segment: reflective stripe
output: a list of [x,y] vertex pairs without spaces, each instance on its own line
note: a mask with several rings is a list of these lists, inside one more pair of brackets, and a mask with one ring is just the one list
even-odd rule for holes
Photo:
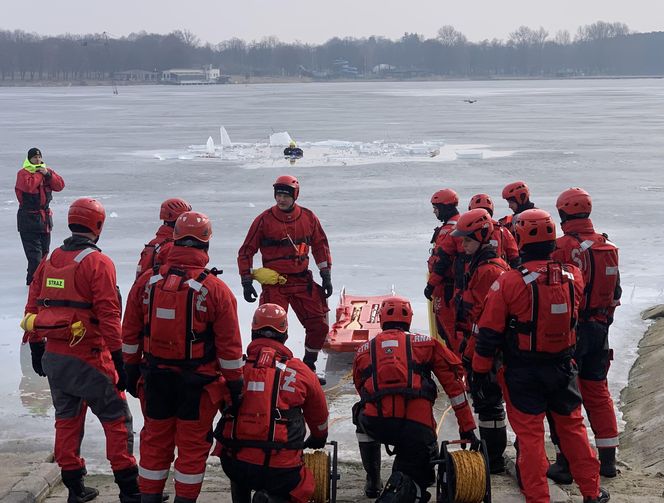
[[600,439],[596,437],[595,440],[596,447],[600,448],[613,447],[618,447],[619,443],[619,437],[616,437]]
[[465,392],[461,394],[453,397],[450,397],[450,402],[453,407],[456,406],[460,405],[466,402],[466,397]]
[[185,474],[181,472],[174,468],[174,478],[176,482],[187,484],[201,484],[204,479],[205,472],[200,473],[196,474]]
[[617,275],[618,273],[618,266],[607,266],[605,272],[606,275]]
[[263,392],[265,389],[265,384],[264,382],[256,381],[249,381],[247,385],[247,391]]
[[170,320],[174,320],[176,315],[175,309],[169,309],[156,307],[156,317],[162,319]]
[[581,243],[580,246],[581,251],[584,251],[590,248],[595,243],[591,240],[586,240]]
[[506,427],[506,421],[504,420],[495,420],[485,421],[479,420],[478,422],[478,426],[482,428],[493,429],[498,429]]
[[523,275],[522,277],[525,283],[525,284],[529,284],[532,282],[536,281],[536,280],[540,275],[539,273],[535,272],[530,272],[526,275]]
[[94,248],[87,248],[83,250],[74,258],[74,262],[78,263],[82,262],[87,256],[96,251]]
[[494,239],[490,239],[489,242],[490,245],[496,248],[498,247],[498,241]]
[[161,280],[162,278],[163,280],[163,276],[159,274],[151,276],[148,282],[148,285],[152,285]]
[[565,303],[561,304],[551,304],[551,313],[554,314],[564,314],[568,312],[568,305]]
[[220,358],[218,360],[221,369],[239,369],[243,367],[244,365],[244,361],[242,358],[234,360],[227,360]]
[[327,261],[323,261],[319,263],[317,263],[317,268],[318,266],[319,270],[321,269],[325,269],[329,267]]
[[201,290],[202,286],[203,285],[199,282],[193,279],[189,279],[189,280],[185,282],[185,283],[189,285],[189,287],[198,292],[199,291]]
[[475,322],[472,327],[472,333],[477,334],[479,334],[479,328],[477,324]]
[[328,421],[326,418],[326,421],[322,424],[317,427],[319,431],[323,431],[327,429],[328,427]]
[[399,345],[399,341],[397,340],[386,340],[381,342],[381,348],[396,347],[400,346]]
[[320,348],[318,349],[311,348],[305,345],[305,351],[309,352],[316,353],[320,352]]
[[169,468],[161,470],[153,470],[147,469],[139,465],[139,476],[146,479],[151,480],[164,480],[168,478]]
[[137,344],[132,345],[123,343],[122,346],[122,352],[125,353],[130,354],[134,354],[138,352],[139,345]]
[[366,443],[375,442],[375,440],[370,436],[364,433],[356,432],[356,435],[358,442],[362,443]]
[[564,270],[562,270],[562,272],[563,276],[567,277],[570,281],[574,281],[574,276],[571,272]]
[[285,371],[287,367],[287,365],[282,362],[275,362],[275,366],[282,371]]

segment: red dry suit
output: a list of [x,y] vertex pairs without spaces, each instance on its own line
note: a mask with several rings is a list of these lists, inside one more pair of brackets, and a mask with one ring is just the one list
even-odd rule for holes
[[568,220],[561,225],[565,235],[556,240],[556,249],[552,256],[556,260],[574,264],[582,271],[585,282],[583,300],[581,304],[577,332],[578,342],[575,353],[575,359],[579,368],[579,386],[591,426],[595,435],[595,441],[598,448],[612,448],[618,446],[618,432],[614,406],[608,387],[607,375],[612,357],[608,336],[609,326],[613,320],[615,308],[620,304],[621,290],[620,286],[618,249],[605,235],[595,232],[591,220],[587,218]]
[[517,244],[514,237],[508,228],[500,224],[499,222],[492,220],[494,226],[494,230],[491,236],[489,243],[496,248],[497,256],[513,267],[517,266],[519,264],[520,260]]
[[[251,342],[247,350],[247,359],[244,369],[244,398],[236,415],[226,410],[215,430],[215,436],[220,444],[215,451],[220,457],[224,470],[234,483],[256,490],[264,489],[296,502],[307,503],[314,492],[313,474],[303,464],[302,452],[307,424],[312,437],[325,440],[328,433],[328,409],[324,393],[316,375],[301,360],[294,358],[290,350],[278,341],[267,338],[258,338]],[[278,487],[266,481],[276,474],[289,482]],[[261,474],[250,479],[236,477],[242,472]]]
[[152,269],[156,266],[165,263],[168,254],[173,245],[173,227],[165,224],[162,224],[157,231],[155,236],[150,242],[146,244],[141,254],[136,270],[136,280],[144,272]]
[[327,319],[327,302],[320,286],[314,282],[309,266],[309,255],[310,250],[320,270],[331,268],[332,262],[328,241],[319,220],[311,210],[294,204],[292,210],[287,212],[280,210],[276,205],[263,212],[254,220],[238,253],[238,269],[241,277],[251,276],[254,254],[261,252],[263,266],[274,270],[288,279],[285,285],[263,285],[259,303],[275,303],[287,310],[291,306],[305,329],[305,350],[317,353],[322,347],[329,330]]
[[[120,305],[116,284],[115,268],[110,258],[102,253],[91,240],[82,236],[74,236],[68,239],[39,265],[30,288],[26,312],[37,313],[34,332],[30,337],[31,343],[46,339],[46,351],[42,360],[43,368],[48,377],[55,410],[55,459],[63,471],[85,468],[85,461],[80,455],[86,413],[88,406],[101,422],[106,437],[107,455],[114,472],[134,467],[132,419],[124,393],[116,389],[118,376],[110,354],[121,349]],[[80,321],[84,328],[76,336],[72,335],[72,325]]]
[[242,346],[237,318],[235,298],[226,284],[205,268],[208,262],[207,251],[189,247],[173,246],[166,262],[157,272],[145,272],[134,284],[128,297],[123,327],[123,356],[128,369],[140,363],[142,378],[138,386],[145,419],[141,435],[139,475],[139,484],[142,494],[162,494],[176,447],[178,451],[174,474],[176,495],[195,500],[200,492],[205,472],[205,465],[211,446],[210,433],[214,417],[221,403],[229,399],[225,383],[242,379]]
[[497,351],[501,351],[504,363],[498,375],[506,402],[508,418],[517,438],[517,466],[521,488],[527,502],[549,502],[549,493],[546,475],[548,464],[544,447],[544,416],[548,413],[553,420],[560,439],[562,451],[570,462],[570,469],[584,497],[596,497],[599,493],[599,464],[594,452],[590,447],[580,408],[581,400],[577,385],[577,371],[572,357],[576,340],[574,329],[583,292],[583,281],[581,273],[576,267],[547,260],[532,260],[524,263],[521,267],[502,274],[490,288],[478,326],[479,330],[472,365],[474,374],[491,372]]
[[452,237],[451,233],[458,219],[457,214],[435,230],[431,241],[433,245],[430,256],[427,262],[429,273],[428,283],[434,287],[433,294],[433,308],[440,336],[453,351],[457,354],[461,341],[461,336],[457,335],[455,328],[456,306],[454,299],[456,291],[462,280],[465,264],[465,256],[462,244],[462,237]]

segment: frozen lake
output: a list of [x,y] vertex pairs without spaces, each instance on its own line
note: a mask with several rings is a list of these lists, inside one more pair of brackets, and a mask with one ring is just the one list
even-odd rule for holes
[[[583,186],[594,198],[593,222],[620,247],[624,297],[610,336],[617,355],[609,377],[615,399],[625,383],[645,324],[637,317],[640,310],[664,299],[664,268],[659,264],[664,237],[662,218],[664,138],[664,80],[601,80],[589,81],[380,83],[339,83],[195,87],[127,87],[114,97],[109,88],[0,89],[1,240],[0,299],[0,449],[10,449],[18,441],[30,436],[35,447],[51,447],[53,434],[52,413],[46,380],[34,376],[27,357],[20,366],[20,321],[28,289],[24,285],[26,263],[16,227],[14,180],[29,147],[41,147],[45,161],[66,179],[66,191],[55,195],[53,246],[66,237],[66,209],[74,199],[86,195],[101,199],[109,216],[99,245],[115,261],[123,295],[129,291],[140,250],[158,227],[158,204],[167,197],[182,196],[214,221],[210,264],[224,269],[224,278],[239,298],[239,313],[246,344],[254,305],[243,302],[235,255],[253,218],[272,203],[272,184],[277,175],[291,173],[301,180],[301,204],[316,211],[327,233],[333,254],[333,281],[337,294],[344,284],[350,293],[383,294],[394,285],[397,292],[412,299],[417,313],[413,329],[428,330],[423,291],[430,237],[436,222],[428,199],[435,190],[450,186],[459,193],[464,209],[471,194],[487,192],[495,197],[497,218],[509,211],[499,192],[506,183],[519,179],[527,180],[537,206],[554,212],[556,195],[569,186]],[[293,165],[280,158],[259,158],[270,132],[287,131],[305,147],[305,158]],[[218,141],[220,125],[225,126],[233,142],[244,144],[251,154],[204,158],[181,154],[191,145],[204,145],[209,135]],[[91,467],[106,467],[101,429],[95,417],[89,415],[83,451]],[[371,145],[393,145],[391,152],[431,143],[442,146],[440,156],[383,155]],[[302,352],[302,331],[293,317],[289,344],[299,356]],[[359,144],[352,152],[306,149],[317,141],[322,146]],[[130,398],[137,432],[142,422],[137,401]],[[343,420],[347,403],[343,400],[335,406]],[[348,421],[336,423],[347,434]],[[336,307],[336,292],[330,306]]]

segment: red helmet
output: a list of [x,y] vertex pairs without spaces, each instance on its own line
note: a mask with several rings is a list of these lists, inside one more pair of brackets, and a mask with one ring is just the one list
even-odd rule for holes
[[299,193],[299,183],[296,177],[289,175],[283,175],[278,177],[273,185],[275,190],[275,194],[280,193],[285,193],[291,196],[295,200],[297,200]]
[[488,194],[480,193],[472,196],[469,203],[468,210],[471,210],[479,208],[485,209],[492,216],[494,211],[494,206],[493,202],[491,198]]
[[100,202],[91,198],[79,198],[71,204],[68,214],[68,225],[80,225],[90,230],[96,236],[100,236],[106,215],[105,210]]
[[270,328],[282,334],[286,333],[288,329],[287,313],[284,308],[276,304],[271,303],[267,303],[259,306],[256,310],[253,316],[251,330],[255,331],[266,328]]
[[529,209],[519,214],[514,225],[516,229],[516,241],[520,250],[524,245],[548,241],[552,241],[556,239],[556,229],[554,221],[549,213],[540,209]]
[[513,199],[519,204],[522,204],[528,201],[530,196],[529,188],[524,181],[516,181],[505,186],[502,192],[502,198],[506,200]]
[[180,198],[171,198],[164,201],[161,205],[159,218],[164,221],[171,222],[175,221],[179,215],[187,211],[192,211],[192,206],[188,202]]
[[494,227],[489,213],[484,208],[477,208],[467,212],[460,216],[451,235],[457,237],[467,236],[483,244],[488,242],[493,232]]
[[379,313],[381,327],[383,327],[386,322],[393,322],[403,323],[410,326],[413,315],[413,311],[409,300],[399,297],[394,296],[386,299],[382,302]]
[[592,203],[591,196],[584,189],[576,187],[567,189],[560,194],[556,202],[556,208],[568,215],[590,215],[592,208]]
[[202,213],[194,211],[188,211],[181,214],[177,219],[174,226],[173,239],[178,240],[186,237],[190,237],[205,243],[209,242],[212,232],[212,226],[208,217]]
[[447,188],[438,191],[433,194],[431,198],[431,204],[439,204],[452,205],[457,206],[459,202],[458,194],[452,189]]

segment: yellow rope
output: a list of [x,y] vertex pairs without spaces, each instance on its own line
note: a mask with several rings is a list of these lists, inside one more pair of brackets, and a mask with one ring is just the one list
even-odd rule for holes
[[318,451],[304,453],[304,460],[305,466],[311,470],[314,476],[315,482],[315,487],[312,499],[313,503],[326,503],[329,501],[330,489],[330,461],[329,454],[323,450],[316,450]]
[[448,413],[452,408],[452,406],[449,406],[443,413],[440,420],[439,420],[436,432],[437,437],[438,436],[440,432],[442,426]]
[[477,451],[457,450],[450,453],[454,468],[456,483],[455,497],[454,501],[458,503],[480,503],[483,499],[486,492],[486,484],[487,480],[486,467],[482,453]]

